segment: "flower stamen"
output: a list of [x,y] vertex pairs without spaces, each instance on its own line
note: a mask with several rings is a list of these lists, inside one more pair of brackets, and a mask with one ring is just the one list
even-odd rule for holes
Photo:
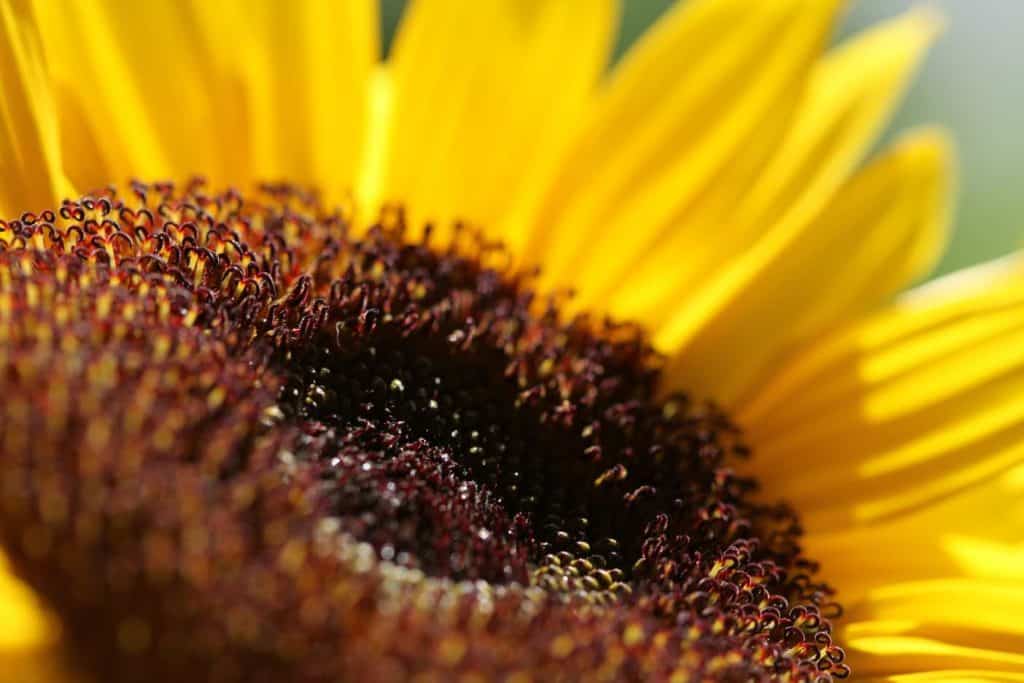
[[111,191],[0,225],[0,391],[11,398],[0,407],[1,535],[19,571],[65,620],[71,649],[103,680],[174,680],[216,674],[219,680],[389,680],[425,672],[584,677],[598,671],[620,680],[653,680],[679,675],[804,680],[846,676],[841,650],[831,642],[831,590],[810,578],[816,566],[800,555],[797,517],[784,506],[753,502],[754,481],[735,475],[729,464],[747,452],[737,428],[719,410],[681,395],[657,399],[660,360],[637,327],[558,313],[558,298],[538,301],[528,276],[510,269],[501,252],[464,228],[452,246],[408,241],[400,212],[360,235],[343,214],[324,212],[313,196],[286,186],[267,186],[248,199],[233,191],[211,195],[194,182],[184,187],[135,184],[128,198]]

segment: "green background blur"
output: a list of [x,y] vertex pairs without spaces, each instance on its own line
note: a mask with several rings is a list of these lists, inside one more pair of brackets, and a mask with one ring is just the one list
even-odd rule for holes
[[[1024,161],[1024,0],[877,0],[854,1],[838,33],[837,39],[917,3],[939,8],[949,19],[946,32],[940,37],[886,138],[900,130],[922,123],[939,123],[952,131],[957,142],[960,164],[958,212],[951,247],[936,271],[942,273],[1000,255],[1024,244]],[[625,0],[625,16],[616,54],[620,53],[671,4],[673,0]],[[382,0],[382,20],[385,37],[392,35],[405,2],[401,0]]]

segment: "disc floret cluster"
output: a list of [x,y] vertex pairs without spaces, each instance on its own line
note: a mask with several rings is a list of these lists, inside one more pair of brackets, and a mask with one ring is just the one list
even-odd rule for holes
[[755,484],[730,468],[747,451],[736,428],[717,409],[681,395],[658,398],[660,359],[635,326],[559,314],[559,298],[540,299],[505,252],[464,227],[445,240],[411,237],[399,209],[389,209],[373,227],[357,230],[346,212],[324,210],[313,195],[285,186],[263,186],[249,195],[208,192],[199,181],[183,186],[134,184],[121,194],[108,190],[0,225],[0,521],[3,545],[19,572],[63,620],[69,658],[102,680],[330,681],[341,680],[646,680],[831,680],[849,672],[829,634],[837,608],[799,549],[799,524],[788,508],[754,501]]

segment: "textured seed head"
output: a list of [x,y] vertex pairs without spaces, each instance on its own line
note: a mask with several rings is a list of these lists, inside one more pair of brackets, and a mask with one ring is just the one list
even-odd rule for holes
[[371,231],[354,235],[345,215],[325,213],[313,197],[288,187],[265,187],[244,200],[236,193],[208,194],[195,182],[185,187],[135,184],[123,198],[110,191],[0,225],[0,515],[2,542],[20,572],[63,619],[71,656],[103,681],[383,681],[425,676],[516,680],[670,680],[680,678],[824,680],[847,675],[841,650],[831,642],[829,589],[810,578],[815,566],[800,556],[798,524],[789,509],[752,502],[753,482],[733,474],[729,462],[746,452],[736,428],[715,408],[679,396],[656,400],[660,361],[637,328],[584,317],[563,320],[556,299],[541,301],[500,250],[464,229],[445,247],[407,240],[401,212],[389,212]]

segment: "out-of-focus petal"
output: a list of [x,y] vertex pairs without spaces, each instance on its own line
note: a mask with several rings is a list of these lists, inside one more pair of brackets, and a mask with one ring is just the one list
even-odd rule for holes
[[[387,157],[379,193],[385,201],[401,201],[411,210],[414,224],[433,219],[443,227],[453,219],[467,219],[490,229],[498,228],[510,203],[532,175],[554,163],[570,132],[574,129],[605,66],[617,24],[618,5],[611,0],[572,0],[564,2],[526,3],[510,0],[476,2],[419,0],[410,5],[399,29],[389,67],[393,81],[393,104]],[[516,235],[502,234],[507,241],[518,241]]]

